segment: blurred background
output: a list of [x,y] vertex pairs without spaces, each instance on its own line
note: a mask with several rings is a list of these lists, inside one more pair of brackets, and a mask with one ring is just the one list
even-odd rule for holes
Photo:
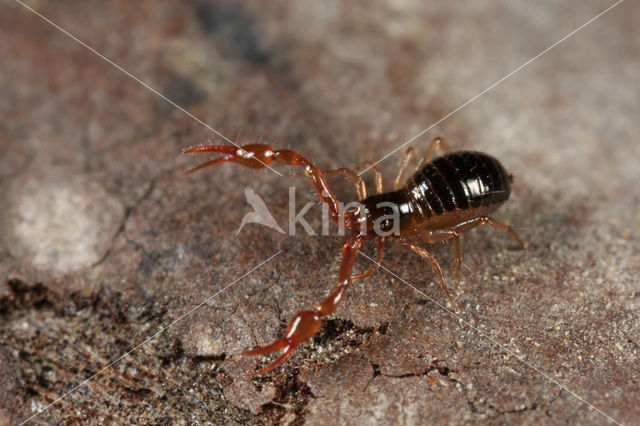
[[[640,61],[639,3],[625,0],[521,69],[523,65],[616,3],[612,1],[554,2],[291,1],[71,2],[2,0],[0,11],[0,423],[19,423],[41,412],[32,422],[129,423],[471,423],[631,423],[640,416],[640,327],[639,160]],[[179,155],[184,148],[204,143],[226,143],[220,134],[241,144],[261,141],[302,153],[322,168],[353,167],[362,160],[379,160],[426,129],[411,145],[420,152],[434,136],[443,136],[451,149],[482,150],[498,158],[516,178],[511,199],[495,216],[513,226],[530,244],[526,251],[492,229],[476,229],[463,237],[464,277],[459,318],[431,301],[446,303],[431,267],[407,250],[390,245],[384,265],[402,280],[382,271],[353,286],[343,304],[314,339],[296,351],[289,361],[265,377],[246,377],[264,361],[233,355],[281,336],[291,315],[322,300],[332,287],[342,237],[288,236],[251,224],[236,238],[235,231],[248,210],[243,189],[252,186],[278,218],[287,217],[289,185],[298,187],[299,204],[316,199],[309,184],[286,169],[254,171],[227,164],[185,177],[181,173],[201,160]],[[380,163],[389,190],[404,147]],[[352,183],[337,177],[329,181],[342,201],[355,200]],[[429,247],[453,279],[450,245]],[[318,230],[321,219],[319,206],[304,217]],[[368,260],[360,258],[356,268],[365,269]]]

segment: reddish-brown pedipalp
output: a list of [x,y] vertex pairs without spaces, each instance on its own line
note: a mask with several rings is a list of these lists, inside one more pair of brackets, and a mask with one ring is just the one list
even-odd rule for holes
[[[453,239],[456,264],[456,287],[460,277],[462,262],[459,234],[472,228],[486,223],[509,234],[524,245],[524,241],[507,225],[486,216],[509,198],[511,177],[494,158],[482,153],[466,151],[448,154],[428,163],[428,159],[441,144],[440,137],[432,141],[419,163],[414,175],[401,186],[404,174],[413,152],[410,148],[406,151],[394,184],[394,191],[382,193],[382,179],[379,169],[371,162],[361,163],[358,167],[372,167],[376,173],[376,185],[377,193],[368,197],[364,183],[355,171],[344,168],[323,172],[303,156],[291,150],[279,150],[264,144],[251,144],[240,147],[219,145],[198,146],[185,150],[184,154],[208,152],[219,153],[220,157],[200,165],[186,172],[191,173],[202,168],[225,162],[233,162],[252,168],[263,168],[271,165],[274,161],[303,168],[304,175],[309,177],[320,199],[327,205],[330,217],[335,223],[343,223],[353,234],[342,247],[342,254],[337,283],[329,295],[313,309],[300,311],[291,320],[284,336],[270,345],[244,352],[248,356],[266,354],[282,350],[282,354],[274,362],[253,374],[264,374],[285,360],[296,347],[317,333],[321,326],[322,319],[336,310],[350,284],[355,280],[370,276],[378,269],[382,260],[385,241],[391,237],[430,262],[437,272],[442,291],[455,309],[457,304],[447,286],[439,264],[429,252],[410,239],[430,243]],[[328,185],[325,176],[341,174],[355,181],[361,207],[342,212],[338,201]],[[359,275],[352,275],[356,256],[364,241],[375,239],[377,251],[376,262]],[[391,224],[376,221],[389,213],[389,203],[395,206],[399,225],[395,234],[381,233],[373,225],[382,223],[383,231],[388,231]]]

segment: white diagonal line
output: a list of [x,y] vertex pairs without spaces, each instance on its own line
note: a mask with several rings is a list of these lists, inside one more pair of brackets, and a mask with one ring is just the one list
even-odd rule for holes
[[521,65],[517,68],[476,95],[434,123],[387,154],[377,161],[358,173],[358,175],[361,175],[371,168],[384,160],[417,138],[421,136],[443,121],[459,111],[501,83],[552,49],[572,36],[585,27],[623,2],[625,0],[618,0],[617,2],[583,24],[538,54]]
[[[173,106],[217,135],[233,145],[241,149],[239,145],[222,134],[200,119],[176,103],[159,92],[155,89],[120,66],[97,51],[43,15],[27,5],[22,0],[14,0],[66,35],[108,63],[135,81]],[[282,177],[282,174],[270,166],[255,158],[258,161]]]
[[20,423],[20,426],[28,422],[51,407],[82,386],[87,383],[118,362],[139,348],[173,325],[187,316],[236,283],[284,251],[281,249],[270,257],[263,261],[235,280],[182,315],[160,330],[149,337],[129,351],[122,355],[76,386],[71,389],[44,408]]
[[[385,271],[428,299],[428,300],[449,313],[467,326],[471,328],[486,338],[506,352],[532,369],[537,372],[587,405],[597,411],[611,421],[621,426],[621,423],[617,421],[590,403],[566,386],[539,369],[531,363],[525,360],[523,356],[519,356],[514,352],[499,342],[488,335],[453,311],[438,302],[384,266],[380,264],[380,268],[384,269]],[[372,262],[377,263],[374,259],[365,254],[360,251],[357,252]]]

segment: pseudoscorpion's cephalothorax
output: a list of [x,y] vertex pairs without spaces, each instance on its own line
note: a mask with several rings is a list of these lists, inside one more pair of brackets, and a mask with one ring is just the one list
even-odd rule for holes
[[[302,167],[305,175],[309,177],[318,195],[328,208],[331,219],[336,222],[342,222],[353,234],[343,246],[337,284],[328,297],[312,309],[298,312],[290,322],[284,337],[267,346],[242,353],[246,355],[260,355],[282,350],[282,355],[269,365],[254,374],[265,373],[279,364],[301,343],[313,336],[320,329],[322,318],[334,312],[341,301],[346,290],[353,281],[370,276],[378,269],[382,261],[384,244],[387,239],[392,239],[429,261],[438,274],[441,287],[450,303],[456,308],[456,303],[445,282],[440,265],[428,251],[418,246],[415,242],[432,243],[451,239],[455,248],[456,286],[460,278],[462,262],[459,234],[485,223],[511,235],[524,246],[523,241],[511,227],[487,216],[509,198],[512,178],[495,158],[481,152],[467,151],[452,152],[427,162],[442,142],[437,137],[431,143],[417,165],[415,173],[405,182],[403,178],[413,153],[411,148],[406,150],[392,191],[384,193],[381,174],[374,162],[360,163],[356,169],[371,168],[375,171],[377,193],[369,196],[362,178],[353,170],[343,168],[323,172],[298,153],[286,149],[278,150],[263,144],[251,144],[240,147],[217,145],[198,146],[185,150],[184,153],[214,152],[222,156],[192,169],[188,173],[223,162],[235,162],[251,168],[263,168],[275,161],[289,165]],[[339,203],[327,184],[326,175],[342,174],[355,181],[361,207],[341,212]],[[377,260],[361,274],[351,275],[356,255],[365,240],[374,239],[377,249]],[[376,220],[393,212],[397,214],[399,230],[396,234],[381,236],[372,229]]]

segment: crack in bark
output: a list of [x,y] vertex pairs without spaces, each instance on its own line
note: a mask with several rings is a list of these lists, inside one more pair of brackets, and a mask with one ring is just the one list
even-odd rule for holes
[[[372,367],[374,371],[374,375],[368,382],[362,391],[365,392],[376,377],[381,376],[402,379],[412,377],[428,377],[429,373],[433,371],[438,371],[442,377],[446,378],[446,380],[454,384],[464,397],[471,412],[477,414],[483,414],[495,419],[502,415],[520,413],[548,407],[545,413],[548,417],[551,417],[549,410],[552,403],[558,398],[562,391],[557,392],[547,401],[542,404],[535,402],[520,408],[509,409],[505,410],[498,407],[485,401],[479,402],[478,397],[474,398],[469,395],[464,384],[455,378],[451,376],[451,372],[456,374],[457,370],[452,370],[448,367],[435,362],[422,371],[417,373],[397,374],[399,375],[381,373],[379,366],[365,357]],[[492,415],[481,408],[484,406],[496,413]]]
[[155,188],[158,180],[172,171],[170,170],[166,170],[159,173],[150,180],[145,191],[142,196],[129,205],[125,206],[125,210],[123,216],[117,229],[110,241],[107,249],[101,258],[91,265],[91,268],[95,268],[104,262],[112,253],[117,239],[125,230],[127,222],[131,216],[140,205],[144,201],[149,198],[152,192]]

